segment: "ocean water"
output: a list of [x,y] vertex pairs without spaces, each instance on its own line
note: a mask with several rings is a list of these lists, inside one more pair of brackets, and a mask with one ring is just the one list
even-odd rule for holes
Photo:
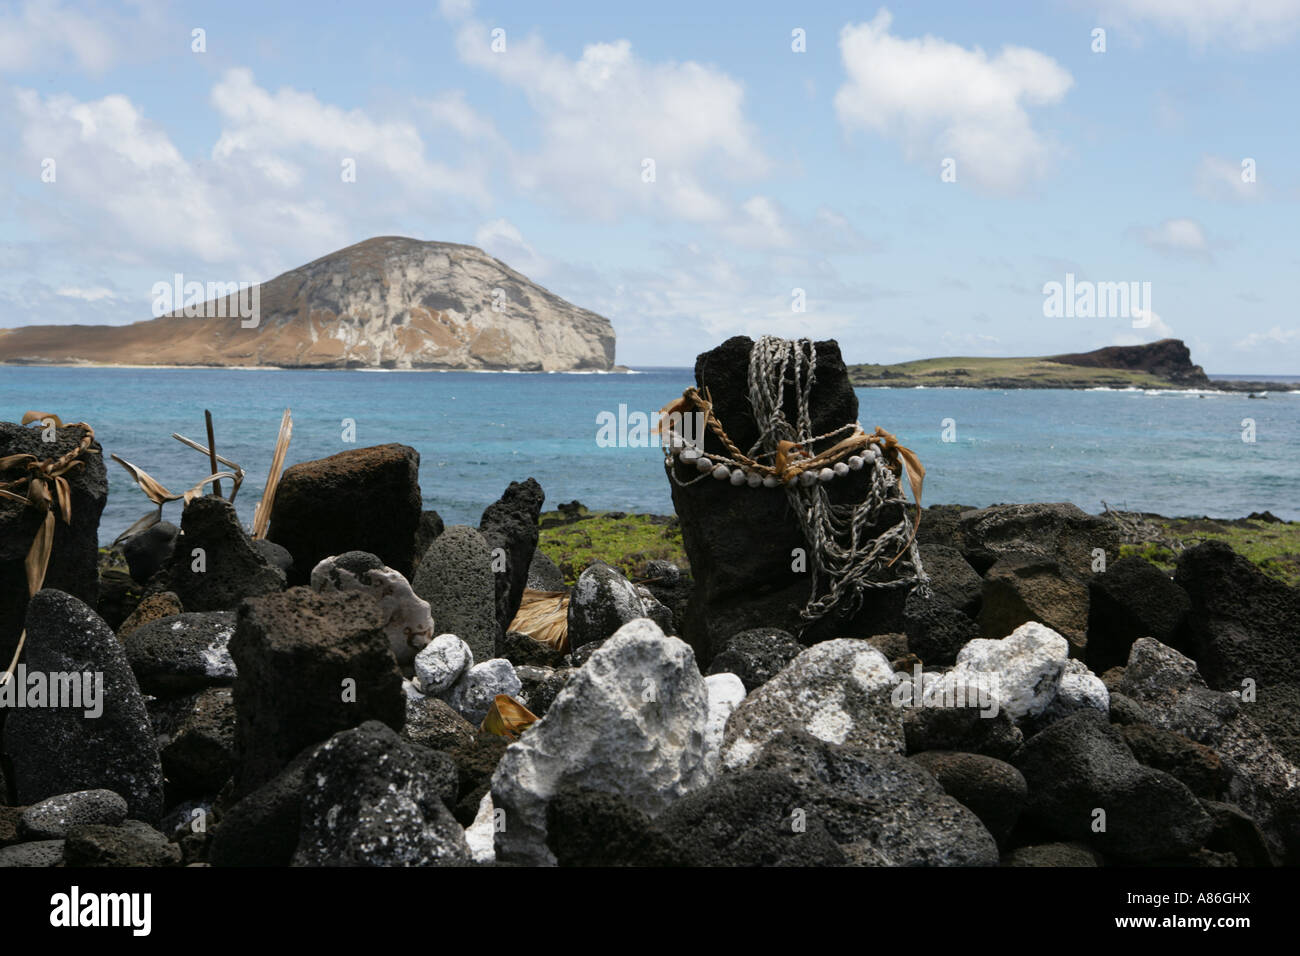
[[[425,507],[437,509],[448,523],[475,523],[510,481],[535,476],[547,493],[547,508],[576,498],[591,508],[671,513],[672,506],[659,448],[598,446],[597,419],[602,412],[653,412],[679,395],[692,379],[688,369],[643,369],[634,374],[573,374],[0,367],[0,419],[16,421],[29,409],[58,413],[65,421],[88,421],[106,450],[138,465],[173,491],[182,491],[209,473],[205,458],[169,437],[174,432],[205,442],[203,409],[213,411],[218,452],[240,463],[248,474],[235,504],[248,524],[266,478],[282,411],[291,407],[295,424],[288,464],[371,444],[400,441],[419,449]],[[1266,509],[1285,519],[1300,520],[1300,393],[1275,393],[1262,400],[1234,394],[1187,392],[930,389],[858,389],[861,422],[868,430],[882,425],[914,450],[926,467],[925,502],[982,506],[1003,502],[1070,501],[1092,513],[1110,507],[1170,514],[1238,517]],[[152,507],[121,467],[109,461],[110,496],[101,524],[101,540],[108,542]],[[345,419],[355,421],[355,443],[344,442]],[[178,522],[181,504],[170,503],[163,517]]]

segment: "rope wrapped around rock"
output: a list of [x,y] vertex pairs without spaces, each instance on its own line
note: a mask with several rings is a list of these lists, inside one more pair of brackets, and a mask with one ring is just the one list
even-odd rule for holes
[[[27,425],[33,422],[52,422],[55,428],[73,427],[82,429],[84,433],[77,447],[56,458],[40,459],[30,454],[16,454],[0,458],[0,474],[21,466],[25,472],[20,478],[0,481],[0,497],[11,499],[45,513],[24,561],[29,599],[41,589],[48,569],[54,537],[56,508],[65,524],[70,524],[72,517],[71,489],[66,475],[85,465],[82,455],[99,453],[90,447],[94,440],[94,429],[83,421],[66,427],[58,416],[50,413],[30,411],[23,416],[21,424]],[[8,682],[16,667],[25,643],[25,628],[20,636],[13,658],[8,667],[0,676],[0,687]]]
[[[866,590],[917,586],[929,590],[915,538],[921,518],[921,502],[925,470],[918,457],[882,427],[869,434],[856,421],[819,435],[813,435],[809,402],[816,371],[816,351],[810,339],[794,341],[766,335],[753,345],[748,376],[750,404],[761,434],[746,453],[729,437],[715,413],[708,389],[689,388],[660,412],[660,435],[671,440],[673,422],[697,412],[728,454],[710,453],[710,459],[776,479],[785,490],[810,549],[812,586],[810,600],[800,614],[809,624],[844,604],[850,614],[859,611]],[[863,501],[845,505],[832,505],[823,482],[804,483],[797,479],[806,471],[828,467],[874,445],[886,467],[871,467],[868,493]],[[905,473],[916,503],[915,525],[904,508],[900,520],[871,539],[866,530],[878,524],[884,506],[905,500],[900,480]],[[795,383],[796,423],[789,423],[784,411],[787,376]],[[680,480],[670,466],[670,478],[683,488],[710,476],[706,473],[688,480]],[[818,453],[816,446],[842,435],[837,442]],[[899,570],[891,577],[883,575],[897,564]]]

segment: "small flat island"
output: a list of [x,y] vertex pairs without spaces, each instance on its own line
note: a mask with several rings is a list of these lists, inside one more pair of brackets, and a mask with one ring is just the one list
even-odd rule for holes
[[852,384],[859,387],[962,387],[996,389],[1025,388],[1084,389],[1090,388],[1201,389],[1238,392],[1290,391],[1298,389],[1294,383],[1210,379],[1200,365],[1193,364],[1188,347],[1180,339],[1165,339],[1143,345],[1106,347],[1091,352],[1037,357],[953,357],[925,359],[891,365],[863,364],[848,366]]

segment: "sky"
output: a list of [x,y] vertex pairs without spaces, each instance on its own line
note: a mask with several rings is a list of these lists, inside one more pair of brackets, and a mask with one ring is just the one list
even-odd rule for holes
[[[1041,355],[1179,337],[1211,374],[1300,374],[1300,0],[1049,0],[1033,3],[554,3],[188,3],[0,2],[0,325],[126,323],[149,318],[157,281],[257,282],[374,235],[473,243],[567,300],[610,318],[620,364],[679,367],[734,333],[837,338],[848,361],[890,363],[938,355]],[[1138,282],[1130,308],[1049,314],[1047,288]]]

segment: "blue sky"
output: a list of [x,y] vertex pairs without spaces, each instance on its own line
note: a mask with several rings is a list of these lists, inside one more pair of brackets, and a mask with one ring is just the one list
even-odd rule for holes
[[[1300,0],[1070,0],[1040,3],[777,4],[573,3],[313,4],[114,4],[0,1],[0,326],[148,319],[153,284],[178,272],[201,281],[258,281],[370,236],[392,234],[476,244],[567,299],[612,319],[621,363],[681,366],[731,333],[835,336],[851,361],[891,362],[934,355],[1050,354],[1177,335],[1211,373],[1299,373],[1300,207]],[[1045,318],[1043,286],[1071,274],[1083,282],[1150,282],[1149,313],[1119,317]],[[342,181],[343,160],[356,161],[356,182]],[[205,51],[193,52],[193,29],[204,30]],[[803,30],[806,50],[792,50],[794,30]]]

